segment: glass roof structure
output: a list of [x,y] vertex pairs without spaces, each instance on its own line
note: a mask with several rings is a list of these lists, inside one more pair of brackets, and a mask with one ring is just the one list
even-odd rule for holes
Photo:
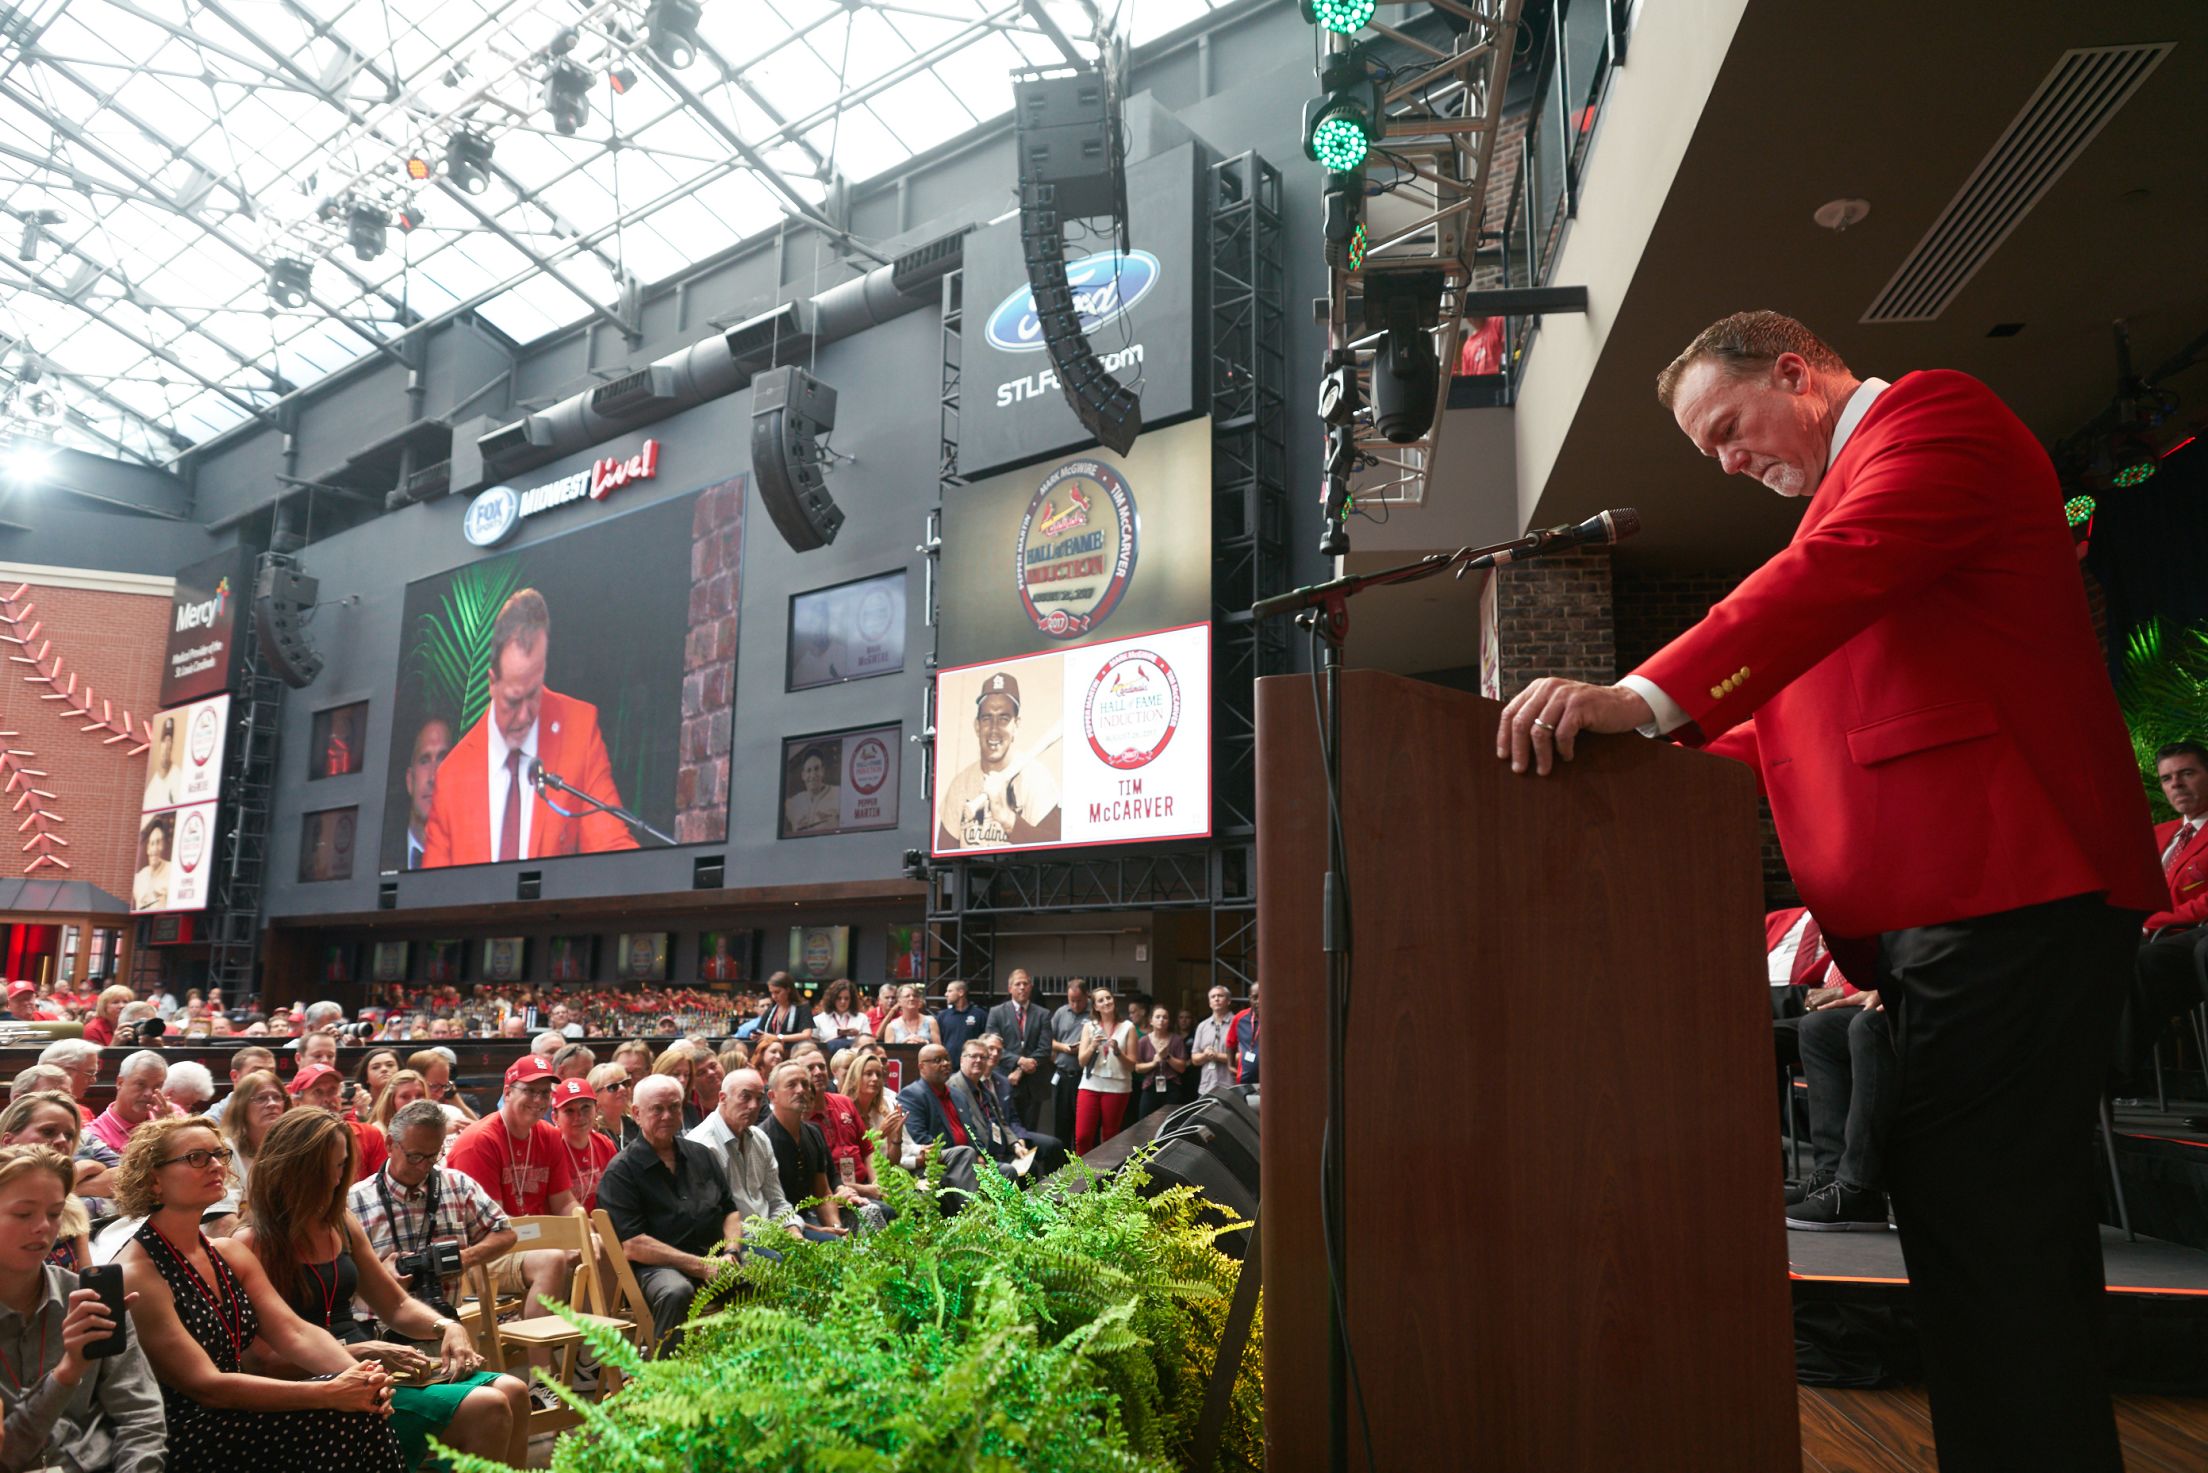
[[[0,0],[0,400],[10,417],[79,449],[159,466],[365,355],[386,351],[409,328],[467,308],[519,346],[595,317],[622,324],[639,290],[793,217],[823,224],[843,191],[1010,110],[1012,70],[1092,57],[1100,29],[1138,47],[1198,20],[1223,1],[1094,0],[71,0]],[[283,263],[305,263],[305,279],[284,305],[269,287]],[[466,167],[476,139],[490,146],[478,179]]]

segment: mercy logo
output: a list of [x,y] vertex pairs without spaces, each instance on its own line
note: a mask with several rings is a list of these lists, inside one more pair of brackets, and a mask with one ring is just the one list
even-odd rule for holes
[[[1124,254],[1114,251],[1095,254],[1068,264],[1067,275],[1080,330],[1087,335],[1131,310],[1156,286],[1162,272],[1157,258],[1148,251],[1138,250]],[[989,344],[1001,350],[1018,352],[1043,350],[1045,345],[1031,287],[1023,286],[1003,300],[988,317],[984,333]]]
[[229,578],[224,577],[217,582],[212,598],[195,603],[178,605],[176,611],[175,632],[179,633],[198,628],[211,628],[222,616],[230,596]]

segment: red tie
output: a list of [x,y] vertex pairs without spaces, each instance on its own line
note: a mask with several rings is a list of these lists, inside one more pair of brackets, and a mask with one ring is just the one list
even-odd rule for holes
[[1017,1027],[1020,1039],[1024,1044],[1025,1022],[1025,1005],[1020,1005],[1017,1010]]
[[501,823],[498,859],[503,860],[519,858],[521,819],[520,766],[525,754],[520,748],[509,749],[506,763],[509,779]]
[[2165,873],[2172,871],[2192,840],[2197,826],[2194,821],[2186,821],[2177,832],[2165,856]]
[[1819,924],[1811,916],[1804,926],[1792,964],[1791,985],[1812,985],[1810,973],[1814,970],[1821,972],[1820,965],[1826,956]]

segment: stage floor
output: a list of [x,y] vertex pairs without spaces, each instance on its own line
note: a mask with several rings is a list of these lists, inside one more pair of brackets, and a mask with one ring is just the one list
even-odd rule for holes
[[[1842,1233],[1789,1230],[1787,1237],[1791,1276],[1800,1282],[1840,1285],[1902,1285],[1907,1283],[1898,1233]],[[2129,1242],[2120,1230],[2104,1225],[2102,1233],[2106,1280],[2110,1293],[2208,1297],[2208,1253],[2178,1244],[2147,1238]]]
[[[1798,1390],[1803,1442],[1803,1473],[1936,1473],[1928,1405],[1921,1387],[1858,1391],[1802,1385]],[[2116,1406],[2128,1473],[2198,1473],[2208,1465],[2208,1398],[2118,1396]]]

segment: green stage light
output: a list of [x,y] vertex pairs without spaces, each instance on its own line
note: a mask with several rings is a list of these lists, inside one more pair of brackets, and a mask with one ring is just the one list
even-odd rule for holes
[[1363,121],[1347,113],[1337,112],[1319,120],[1311,136],[1309,147],[1312,154],[1321,165],[1331,171],[1347,171],[1359,168],[1368,156],[1370,144]]
[[2065,517],[2070,526],[2075,527],[2085,524],[2093,515],[2097,504],[2092,496],[2082,494],[2068,499],[2064,506]]
[[1371,22],[1376,10],[1375,0],[1304,0],[1303,8],[1306,19],[1331,32],[1346,35],[1355,33]]
[[2121,465],[2111,476],[2112,485],[2118,488],[2129,489],[2143,484],[2154,476],[2158,467],[2152,459]]
[[1354,272],[1362,269],[1369,243],[1368,233],[1364,222],[1360,220],[1354,227],[1351,237],[1348,256],[1349,269]]

